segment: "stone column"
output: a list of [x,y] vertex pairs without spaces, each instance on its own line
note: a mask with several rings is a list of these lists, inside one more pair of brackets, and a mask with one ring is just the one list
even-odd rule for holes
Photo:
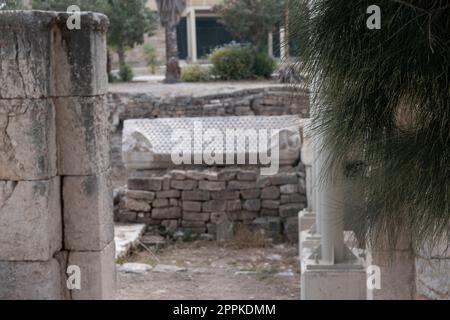
[[197,62],[197,44],[196,23],[196,18],[195,9],[190,9],[187,15],[187,29],[188,51],[188,55],[191,60],[193,63]]
[[[343,188],[344,172],[341,168],[329,176],[326,176],[326,163],[330,151],[326,149],[323,143],[323,137],[316,135],[312,137],[314,153],[312,166],[315,195],[314,200],[316,215],[315,227],[301,237],[301,299],[306,300],[360,299],[366,299],[366,273],[362,261],[357,257],[344,245],[344,195]],[[320,104],[312,103],[312,114],[313,118],[320,108]],[[317,88],[313,80],[312,91],[313,97],[318,95]]]
[[315,175],[314,154],[314,142],[310,126],[312,125],[309,119],[305,121],[303,127],[303,140],[301,154],[301,159],[305,167],[306,178],[307,199],[308,207],[300,212],[298,220],[299,224],[299,251],[300,257],[304,257],[310,254],[313,249],[318,246],[320,238],[317,231],[316,205],[317,183]]
[[[109,177],[109,124],[105,96],[107,89],[105,32],[109,21],[103,14],[81,13],[81,29],[69,30],[66,23],[70,15],[64,13],[29,11],[2,11],[0,18],[0,126],[0,299],[97,299],[114,297],[114,253],[112,195]],[[68,291],[66,283],[68,265],[77,265],[80,269],[81,290]]]

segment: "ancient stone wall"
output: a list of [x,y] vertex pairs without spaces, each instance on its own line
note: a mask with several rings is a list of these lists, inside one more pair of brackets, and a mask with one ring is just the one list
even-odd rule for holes
[[300,163],[297,167],[289,166],[281,167],[278,174],[270,176],[261,176],[258,168],[230,167],[222,168],[214,167],[177,169],[157,171],[151,170],[135,171],[129,175],[127,189],[123,191],[123,195],[116,209],[116,220],[123,222],[135,222],[144,223],[150,226],[157,226],[161,225],[172,231],[179,229],[198,234],[208,234],[212,237],[222,238],[225,229],[239,222],[257,228],[265,230],[268,236],[276,241],[287,240],[298,242],[298,212],[306,207],[306,197],[304,167]]
[[232,116],[253,116],[299,115],[303,118],[309,118],[309,92],[301,90],[285,87],[274,86],[265,88],[251,89],[228,93],[209,95],[199,97],[187,96],[167,97],[141,93],[108,93],[108,102],[112,117],[112,122],[116,127],[120,127],[125,119],[141,119],[187,117]]
[[[110,130],[106,94],[107,90],[105,34],[109,20],[103,15],[88,13],[81,14],[81,30],[68,30],[66,23],[68,14],[35,11],[13,12],[0,12],[0,181],[0,299],[90,299],[113,298],[115,277],[112,201],[112,194],[109,176],[110,165],[109,144]],[[74,265],[81,273],[75,271],[72,283],[76,290],[68,290],[67,281],[70,277],[66,269]],[[77,286],[77,276],[82,286]]]

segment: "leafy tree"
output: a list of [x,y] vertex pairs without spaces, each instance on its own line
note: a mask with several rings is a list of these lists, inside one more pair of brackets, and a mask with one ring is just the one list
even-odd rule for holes
[[426,0],[403,1],[380,0],[376,3],[382,10],[381,30],[371,30],[365,25],[369,16],[365,10],[374,3],[368,0],[353,2],[346,0],[309,0],[310,12],[297,19],[306,23],[295,31],[304,33],[307,44],[303,55],[304,65],[303,71],[312,79],[319,90],[314,96],[318,108],[315,120],[316,132],[323,134],[327,146],[332,150],[329,166],[332,171],[352,159],[361,160],[364,165],[360,178],[366,201],[364,207],[356,209],[353,215],[358,223],[356,231],[374,245],[380,244],[394,246],[401,234],[411,235],[414,244],[419,247],[425,241],[436,243],[443,238],[450,241],[450,31],[450,7],[447,0]]
[[277,30],[277,28],[285,24],[287,10],[288,0],[227,0],[214,8],[222,16],[221,21],[232,34],[244,42],[249,41],[262,50],[267,44],[267,37],[269,33]]
[[176,27],[186,6],[186,0],[156,0],[160,19],[162,25],[165,29],[166,49],[166,73],[165,82],[170,83],[180,82],[181,70],[179,64],[178,55],[177,36]]
[[146,0],[129,0],[125,1],[121,0],[33,0],[32,4],[33,8],[44,10],[66,11],[70,5],[77,5],[84,11],[94,11],[106,14],[110,20],[110,24],[107,36],[107,40],[109,47],[114,49],[117,52],[119,59],[120,74],[130,74],[127,69],[129,69],[126,64],[126,50],[144,42],[144,34],[152,35],[157,26],[157,18],[156,14],[146,7]]
[[144,45],[144,53],[147,66],[151,69],[151,73],[154,74],[156,73],[156,69],[160,64],[160,62],[158,58],[158,54],[157,50],[155,46],[149,43],[148,43]]
[[133,48],[135,45],[144,43],[144,34],[152,35],[152,34],[156,28],[157,19],[155,14],[146,7],[146,0],[129,0],[125,1],[121,0],[108,0],[109,8],[107,14],[110,20],[110,26],[108,34],[108,44],[116,49],[119,59],[119,64],[121,72],[125,72],[126,63],[125,60],[125,52],[127,48]]

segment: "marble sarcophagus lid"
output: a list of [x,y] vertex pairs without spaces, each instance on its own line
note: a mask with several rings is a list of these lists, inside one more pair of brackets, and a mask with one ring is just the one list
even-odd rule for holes
[[295,163],[299,160],[301,147],[301,137],[300,132],[303,121],[299,116],[288,115],[290,116],[260,116],[184,118],[134,119],[124,121],[122,153],[125,166],[129,169],[157,169],[170,168],[180,165],[213,165],[217,166],[234,165],[255,165],[266,166],[275,161],[280,165],[290,165]]

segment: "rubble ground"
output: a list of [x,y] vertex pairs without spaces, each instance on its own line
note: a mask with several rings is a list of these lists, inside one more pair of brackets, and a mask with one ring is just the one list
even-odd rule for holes
[[[297,248],[290,244],[269,245],[262,247],[243,247],[233,242],[220,243],[213,241],[200,241],[188,242],[173,242],[162,248],[148,247],[137,250],[129,256],[117,262],[123,265],[118,267],[117,299],[127,299],[150,300],[163,299],[198,300],[202,299],[227,300],[253,300],[266,299],[271,300],[300,299],[300,278]],[[126,263],[131,263],[132,271],[126,271]],[[149,265],[150,269],[140,264]]]

